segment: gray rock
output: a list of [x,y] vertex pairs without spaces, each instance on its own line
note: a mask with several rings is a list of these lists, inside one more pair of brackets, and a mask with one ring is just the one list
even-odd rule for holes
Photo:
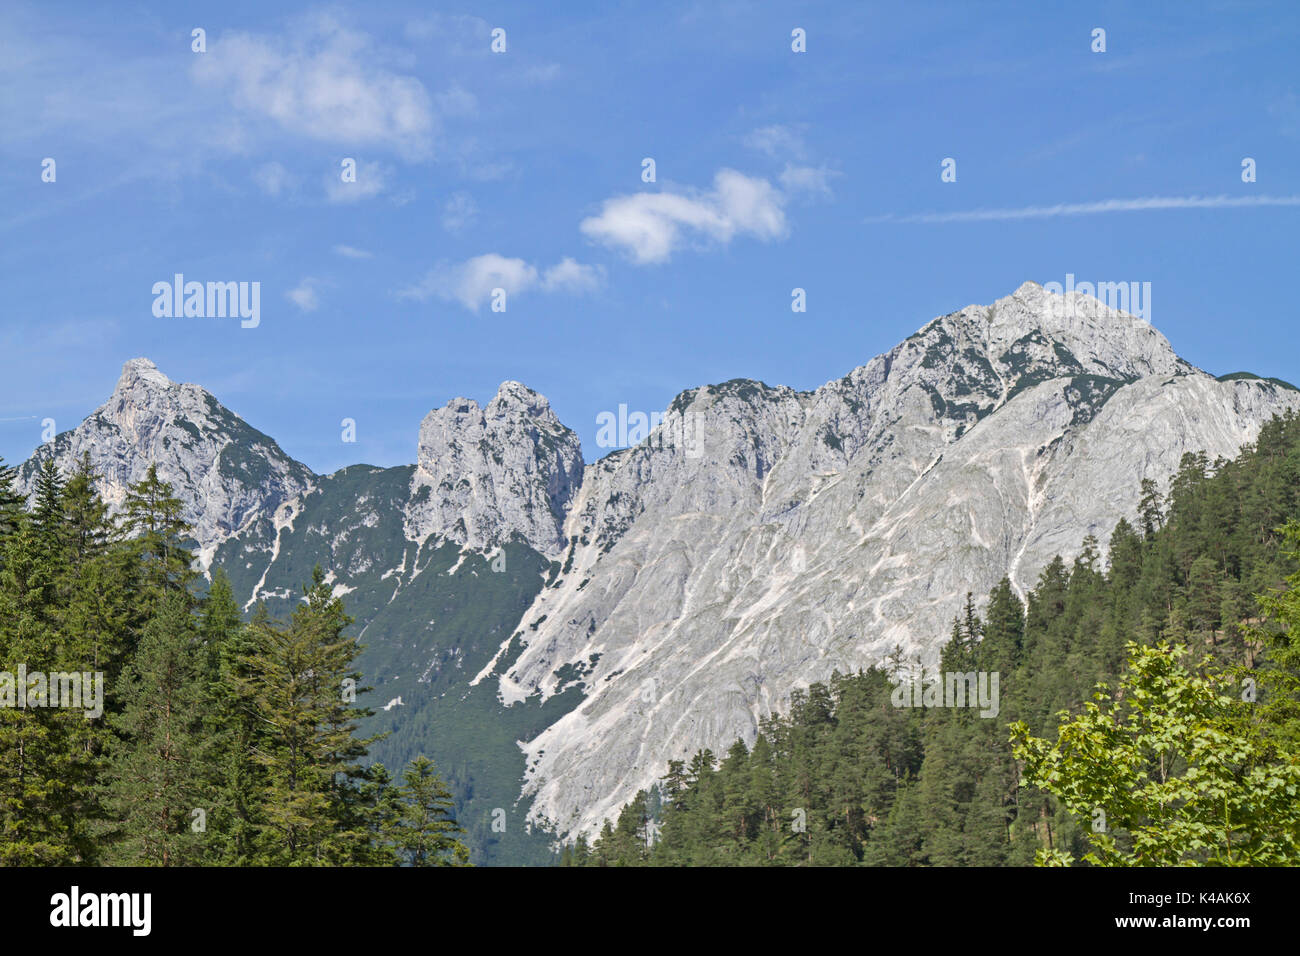
[[217,547],[233,534],[311,487],[314,477],[310,469],[286,455],[274,441],[219,404],[213,396],[197,385],[173,383],[146,358],[128,360],[111,398],[72,431],[61,433],[41,448],[18,469],[18,484],[29,496],[34,493],[36,475],[44,461],[51,456],[64,474],[72,473],[86,452],[99,479],[97,489],[114,514],[120,512],[129,485],[144,479],[150,464],[156,464],[159,477],[172,484],[174,493],[184,504],[183,514],[199,544],[199,563],[205,569]]
[[430,537],[481,550],[491,550],[517,536],[541,553],[553,557],[564,548],[562,528],[569,503],[581,480],[583,464],[580,442],[575,433],[560,423],[545,398],[518,382],[506,381],[485,408],[470,399],[458,398],[428,413],[420,426],[417,465],[411,484],[411,500],[407,508],[405,527],[409,539],[422,543]]
[[1060,298],[1029,282],[1008,298],[939,318],[893,350],[810,394],[739,381],[679,395],[662,428],[699,435],[705,453],[691,458],[670,433],[589,465],[565,528],[572,544],[568,570],[526,613],[525,650],[498,683],[504,702],[558,692],[560,667],[597,658],[583,703],[524,746],[533,818],[592,833],[628,799],[662,775],[667,761],[709,747],[720,753],[737,737],[753,742],[760,717],[782,708],[794,688],[880,662],[897,649],[932,665],[968,590],[981,597],[1005,574],[1024,591],[1055,553],[1073,559],[1088,533],[1106,541],[1119,516],[1135,517],[1140,479],[1167,480],[1185,450],[1231,457],[1275,411],[1300,407],[1300,394],[1257,381],[1219,382],[1180,359],[1151,325],[1078,294]]

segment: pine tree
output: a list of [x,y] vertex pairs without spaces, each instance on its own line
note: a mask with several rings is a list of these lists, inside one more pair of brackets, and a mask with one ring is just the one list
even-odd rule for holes
[[448,787],[437,774],[433,762],[422,756],[413,759],[403,774],[403,783],[398,792],[401,810],[398,826],[389,833],[403,860],[413,866],[469,866],[469,851],[459,838],[464,832],[454,819],[454,799]]
[[255,650],[266,642],[265,631],[270,628],[264,605],[259,604],[252,621],[244,625],[226,574],[219,568],[213,573],[212,581],[201,607],[198,629],[202,650],[202,669],[205,681],[205,716],[204,765],[213,797],[207,844],[212,862],[230,866],[248,865],[258,860],[263,821],[259,811],[266,769],[254,756],[265,735],[265,724],[259,716],[250,668]]
[[194,577],[191,555],[182,542],[191,530],[182,517],[183,503],[174,496],[171,484],[159,478],[156,465],[150,464],[144,479],[128,487],[123,507],[123,531],[133,540],[137,555],[144,569],[142,588],[152,603],[160,602],[164,594],[177,590],[184,591]]
[[1158,484],[1152,479],[1141,479],[1141,495],[1139,506],[1140,524],[1144,540],[1150,542],[1163,524],[1163,498],[1159,490]]
[[198,862],[209,805],[199,757],[201,746],[201,709],[205,688],[199,664],[198,639],[187,597],[179,592],[166,595],[154,618],[146,626],[140,645],[117,690],[128,706],[113,723],[121,739],[113,748],[106,802],[120,820],[118,845],[114,849],[114,861],[135,865],[181,865]]
[[1009,578],[1004,577],[991,591],[986,612],[985,635],[979,651],[980,669],[999,673],[1004,680],[1017,668],[1022,660],[1025,624],[1025,611],[1023,603],[1013,589]]
[[4,542],[17,531],[20,522],[25,514],[25,500],[16,487],[16,474],[14,469],[4,463],[4,459],[0,455],[0,557],[2,557]]
[[356,721],[373,713],[352,703],[364,690],[353,661],[361,648],[342,632],[351,622],[318,565],[287,628],[266,627],[254,630],[258,643],[243,663],[249,675],[239,683],[251,697],[266,731],[255,743],[254,757],[265,770],[265,787],[258,812],[265,823],[267,861],[285,865],[322,865],[348,863],[366,852],[369,839],[364,815],[355,810],[355,790],[366,774],[360,762],[374,738],[358,739]]
[[[63,480],[49,461],[39,474],[34,513],[18,519],[16,530],[5,538],[0,566],[0,674],[0,795],[0,864],[21,865],[94,864],[100,851],[92,833],[100,816],[95,787],[101,730],[90,710],[96,684],[94,674],[85,674],[87,664],[82,636],[66,632],[62,614],[68,598],[68,558],[63,517]],[[81,685],[83,706],[53,706],[56,682],[61,699],[65,690]],[[19,687],[23,674],[40,676]],[[20,707],[18,698],[26,694],[27,704]]]

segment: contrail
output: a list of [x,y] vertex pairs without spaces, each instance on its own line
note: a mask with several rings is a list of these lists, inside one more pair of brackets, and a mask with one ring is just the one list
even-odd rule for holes
[[938,223],[1032,219],[1065,216],[1168,209],[1286,206],[1300,206],[1300,196],[1220,196],[1149,197],[1132,199],[1110,199],[1092,202],[996,209],[985,209],[946,213],[926,213],[901,216],[890,214],[867,218],[867,222]]

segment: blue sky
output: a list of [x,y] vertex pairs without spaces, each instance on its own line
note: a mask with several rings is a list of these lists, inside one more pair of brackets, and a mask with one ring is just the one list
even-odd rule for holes
[[[888,349],[936,315],[1008,294],[1025,280],[1150,281],[1153,322],[1187,359],[1216,374],[1243,369],[1300,381],[1293,281],[1300,215],[1300,10],[1294,3],[1189,3],[1176,5],[1089,4],[442,4],[272,5],[226,3],[8,4],[0,11],[0,355],[0,455],[19,462],[39,443],[42,418],[71,429],[109,395],[126,359],[148,355],[174,380],[197,382],[318,472],[361,461],[383,465],[413,462],[420,418],[456,395],[488,401],[502,380],[517,379],[544,393],[594,461],[600,412],[661,410],[684,388],[743,376],[812,389]],[[156,318],[152,286],[180,272],[189,280],[260,282],[260,325],[242,329],[238,318]],[[506,312],[489,308],[492,287],[507,288]],[[792,288],[806,289],[807,313],[790,311]],[[341,419],[356,419],[356,444],[341,441]],[[956,159],[957,182],[941,182],[940,162]],[[1256,160],[1257,182],[1242,183],[1242,158]],[[343,159],[357,161],[357,182],[340,181]],[[206,30],[206,53],[192,52],[193,28]],[[806,30],[806,52],[791,51],[793,29]],[[656,182],[642,182],[643,158],[655,159]],[[55,182],[41,181],[44,158],[55,159]],[[1106,52],[1092,52],[1096,27],[1106,30]],[[495,28],[505,30],[505,53],[491,51]],[[1172,208],[1143,208],[1152,196],[1175,200]]]

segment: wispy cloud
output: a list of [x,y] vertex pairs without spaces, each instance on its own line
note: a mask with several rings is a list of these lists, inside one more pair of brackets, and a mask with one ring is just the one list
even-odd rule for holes
[[443,228],[447,231],[454,234],[473,224],[477,217],[477,206],[471,195],[463,191],[458,191],[449,198],[444,205],[441,220]]
[[635,263],[645,264],[666,262],[690,233],[725,246],[736,235],[750,235],[765,240],[783,237],[787,230],[783,209],[784,195],[765,179],[747,176],[732,169],[722,169],[715,176],[712,190],[646,192],[614,197],[604,201],[599,215],[583,219],[579,228],[589,239],[625,252]]
[[867,218],[865,222],[939,223],[1017,220],[1112,213],[1174,209],[1227,208],[1246,207],[1300,206],[1300,196],[1218,196],[1149,197],[1128,199],[1111,199],[1082,203],[1069,203],[1052,205],[904,215],[886,214]]
[[592,291],[598,288],[603,278],[603,271],[601,267],[579,263],[571,257],[565,257],[560,262],[546,270],[542,276],[542,288],[547,291],[560,291],[576,294]]
[[[194,59],[193,74],[203,84],[228,91],[235,106],[251,116],[265,117],[284,129],[320,141],[391,148],[410,158],[423,158],[431,152],[436,123],[434,101],[418,78],[394,73],[380,65],[384,60],[370,36],[344,27],[329,15],[308,19],[286,38],[243,33],[226,33],[210,41],[208,53]],[[454,100],[464,107],[463,95]]]
[[824,166],[814,167],[787,164],[779,177],[782,186],[790,193],[805,193],[828,198],[833,195],[829,180],[841,174]]
[[333,247],[333,251],[337,254],[346,258],[359,259],[369,259],[374,257],[371,252],[344,244],[338,244]]
[[308,277],[300,281],[298,286],[286,293],[287,298],[303,312],[313,312],[319,308],[319,300],[317,292],[318,280]]
[[268,196],[276,197],[293,185],[293,178],[285,166],[278,162],[274,161],[262,165],[253,171],[252,177],[256,185]]
[[600,267],[581,264],[567,257],[555,265],[542,270],[520,258],[508,258],[493,252],[458,263],[440,263],[418,283],[397,293],[399,298],[423,301],[434,298],[458,302],[474,312],[492,297],[494,289],[503,289],[509,297],[536,288],[549,292],[584,293],[598,288],[605,274]]
[[801,160],[807,157],[807,150],[802,134],[797,128],[779,124],[775,124],[753,130],[744,138],[744,143],[747,147],[760,151],[773,158],[785,158]]
[[392,172],[390,168],[378,162],[359,161],[355,169],[355,180],[343,181],[341,167],[325,175],[324,184],[327,199],[334,203],[348,203],[376,197],[387,188]]

